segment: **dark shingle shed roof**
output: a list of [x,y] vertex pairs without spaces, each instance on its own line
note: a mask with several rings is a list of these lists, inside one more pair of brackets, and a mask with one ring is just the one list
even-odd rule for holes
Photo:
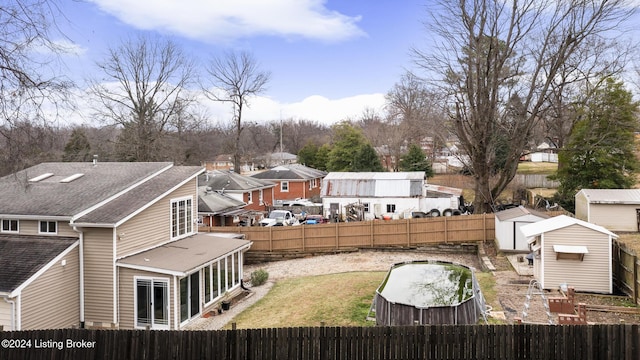
[[74,244],[79,238],[67,237],[37,236],[18,235],[0,234],[0,292],[10,292],[14,290],[27,280],[62,252]]

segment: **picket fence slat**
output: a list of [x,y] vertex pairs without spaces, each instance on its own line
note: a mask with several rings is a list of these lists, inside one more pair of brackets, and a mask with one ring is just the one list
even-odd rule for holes
[[[0,359],[60,360],[65,359],[185,359],[262,359],[266,360],[287,359],[314,360],[334,359],[338,360],[373,359],[430,359],[434,360],[457,359],[579,359],[628,360],[640,358],[640,324],[585,325],[547,325],[525,324],[521,325],[450,325],[375,327],[316,327],[203,331],[96,330],[72,329],[0,332]],[[90,347],[68,346],[69,341],[76,344],[85,343],[94,344]]]

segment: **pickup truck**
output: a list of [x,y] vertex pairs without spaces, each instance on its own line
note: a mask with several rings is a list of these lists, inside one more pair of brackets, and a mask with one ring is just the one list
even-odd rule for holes
[[298,225],[300,224],[298,220],[291,211],[285,210],[274,210],[270,212],[269,216],[259,221],[259,225],[267,227],[268,226],[287,226]]

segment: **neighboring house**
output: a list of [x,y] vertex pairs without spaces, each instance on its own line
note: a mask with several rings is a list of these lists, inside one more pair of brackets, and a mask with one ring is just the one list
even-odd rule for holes
[[231,226],[236,225],[240,222],[239,217],[247,214],[248,211],[244,209],[247,204],[225,194],[214,191],[209,187],[205,186],[198,186],[198,224],[201,226],[211,227],[220,226]]
[[285,152],[275,152],[258,157],[256,160],[260,165],[261,168],[270,168],[275,166],[288,165],[297,163],[297,155]]
[[234,199],[245,203],[244,210],[265,211],[268,206],[274,204],[274,191],[275,183],[268,181],[262,180],[228,171],[209,171],[199,176],[198,182],[200,186],[228,196]]
[[495,213],[495,232],[496,242],[500,250],[507,251],[529,251],[529,245],[525,237],[520,230],[522,226],[540,221],[548,218],[551,216],[535,210],[528,209],[523,206],[517,207],[501,211]]
[[578,291],[604,293],[609,294],[613,292],[612,262],[612,241],[618,236],[603,227],[564,215],[561,215],[526,225],[520,228],[534,252],[534,276],[540,283],[544,289],[557,289],[564,284],[574,288]]
[[640,189],[581,189],[575,196],[575,216],[579,219],[602,226],[612,231],[629,232],[635,232],[640,231]]
[[292,165],[280,166],[264,171],[252,175],[253,178],[276,183],[274,190],[274,198],[276,202],[285,200],[306,199],[310,199],[320,196],[320,192],[322,180],[328,173],[299,164],[290,164]]
[[135,329],[180,329],[221,300],[225,295],[239,291],[244,252],[252,245],[250,241],[197,234],[197,176],[205,170],[201,167],[175,166],[171,163],[44,163],[0,178],[0,262],[2,270],[0,278],[0,327],[12,330],[79,327]]
[[232,170],[234,167],[233,159],[233,155],[229,154],[221,154],[223,155],[218,155],[212,160],[203,162],[202,165],[207,171],[218,170]]
[[[448,193],[444,198],[436,197],[430,197],[445,190],[437,191],[438,187],[428,187],[425,183],[425,172],[419,171],[417,172],[332,172],[326,175],[322,183],[321,195],[325,216],[334,219],[346,213],[345,207],[352,204],[360,204],[364,209],[364,215],[365,219],[379,218],[385,215],[395,214],[399,217],[407,212],[421,211],[428,212],[433,209],[437,209],[442,213],[446,210],[457,209],[459,198]],[[443,202],[447,204],[447,208],[439,209]]]

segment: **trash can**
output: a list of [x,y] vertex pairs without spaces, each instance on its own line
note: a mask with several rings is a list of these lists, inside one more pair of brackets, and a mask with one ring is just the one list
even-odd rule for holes
[[221,307],[223,311],[225,311],[229,310],[230,306],[230,301],[226,301],[226,300],[221,302]]

